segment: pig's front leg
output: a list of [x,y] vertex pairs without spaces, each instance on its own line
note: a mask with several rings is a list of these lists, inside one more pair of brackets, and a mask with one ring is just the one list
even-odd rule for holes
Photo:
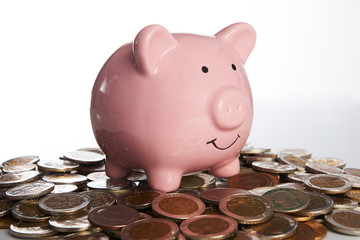
[[232,160],[228,161],[227,162],[227,163],[220,165],[215,166],[210,169],[210,172],[214,175],[218,177],[229,177],[238,174],[240,171],[240,164],[238,159],[237,157]]
[[179,188],[182,176],[182,171],[175,169],[169,168],[171,169],[165,168],[158,168],[154,169],[150,169],[146,170],[146,173],[147,177],[150,187],[156,190],[160,190],[162,191],[169,192],[177,190]]
[[130,169],[124,168],[118,165],[114,164],[112,160],[107,159],[105,165],[106,163],[106,174],[108,177],[116,179],[125,178],[131,174],[132,173],[132,169]]

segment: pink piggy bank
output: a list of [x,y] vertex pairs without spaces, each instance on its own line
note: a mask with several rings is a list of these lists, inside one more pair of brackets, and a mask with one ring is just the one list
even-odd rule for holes
[[238,155],[250,133],[253,116],[253,107],[251,91],[243,65],[254,47],[256,36],[254,29],[246,23],[235,23],[221,30],[213,36],[202,36],[190,34],[171,34],[161,25],[150,25],[140,31],[133,42],[123,45],[108,59],[100,71],[93,88],[91,103],[91,118],[94,134],[99,145],[106,155],[106,174],[112,178],[123,178],[131,174],[133,169],[144,169],[151,188],[164,191],[175,191],[179,186],[183,174],[200,170],[208,169],[217,177],[227,177],[237,174],[240,169]]

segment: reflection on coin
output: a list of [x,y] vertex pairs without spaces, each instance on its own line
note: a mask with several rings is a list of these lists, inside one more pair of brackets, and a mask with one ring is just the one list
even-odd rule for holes
[[10,200],[5,199],[1,199],[0,202],[0,217],[7,215],[11,210],[11,209],[13,202]]
[[32,170],[30,171],[19,172],[13,173],[8,173],[1,175],[0,176],[0,187],[10,187],[15,186],[19,184],[29,182],[34,180],[40,176],[40,174],[38,171]]
[[109,240],[109,237],[106,235],[100,232],[85,231],[83,232],[75,233],[64,236],[61,238],[63,239],[70,240],[68,239],[79,240]]
[[346,165],[345,161],[341,160],[341,159],[325,157],[319,157],[315,158],[311,158],[307,161],[313,163],[325,164],[336,167],[340,168],[344,168]]
[[284,154],[292,155],[296,157],[307,159],[311,157],[311,154],[309,150],[298,148],[285,148],[287,149],[282,149],[278,151],[278,153],[279,155]]
[[205,181],[200,177],[196,175],[191,175],[189,176],[183,176],[181,180],[180,187],[181,188],[198,188],[202,187],[205,183]]
[[119,205],[109,205],[105,206],[100,206],[93,209],[89,212],[88,217],[89,221],[94,225],[100,227],[104,229],[110,229],[115,230],[120,229],[129,224],[137,220],[139,220],[140,216],[139,212],[131,208],[125,206]]
[[2,171],[6,173],[17,172],[28,171],[33,170],[37,167],[36,166],[35,164],[17,165],[10,165],[12,164],[4,166],[2,170],[4,170]]
[[242,224],[255,224],[267,221],[268,219],[272,217],[273,213],[273,208],[270,202],[266,199],[260,196],[253,195],[249,194],[248,195],[242,194],[235,194],[222,198],[219,204],[219,208],[223,214],[233,218]]
[[10,234],[16,237],[23,238],[37,238],[49,236],[56,234],[56,232],[50,228],[50,225],[46,222],[39,223],[25,222],[19,221],[21,222],[16,222],[10,225]]
[[78,232],[86,230],[90,228],[91,226],[88,220],[88,213],[86,212],[82,212],[84,213],[81,213],[69,216],[54,216],[50,218],[49,223],[52,229],[53,229],[58,232]]
[[290,188],[276,188],[265,193],[261,196],[263,197],[270,201],[273,207],[275,212],[286,213],[290,213],[297,212],[301,210],[306,208],[309,204],[310,200],[309,196],[305,193],[299,190]]
[[325,215],[325,219],[328,225],[329,226],[336,231],[350,235],[356,235],[360,236],[360,213],[359,211],[344,209],[335,209],[331,214]]
[[5,194],[8,199],[16,200],[27,199],[32,199],[40,197],[45,195],[51,192],[54,188],[54,184],[42,181],[37,181],[35,182],[25,183],[8,189]]
[[336,209],[354,209],[358,207],[358,201],[353,199],[348,198],[339,196],[331,196],[332,200],[333,198],[334,203],[333,207]]
[[101,190],[89,190],[91,191],[87,191],[79,193],[81,195],[86,195],[90,200],[89,208],[94,208],[100,206],[107,205],[111,205],[115,203],[116,199],[116,195],[110,192]]
[[327,234],[327,228],[322,224],[318,222],[312,221],[308,221],[303,223],[311,227],[312,227],[315,232],[315,240],[320,240],[325,238]]
[[345,175],[346,174],[352,175],[360,177],[360,169],[356,168],[345,168],[344,171]]
[[310,190],[314,190],[320,192],[328,194],[337,194],[346,192],[350,190],[352,186],[350,181],[344,178],[338,176],[332,175],[321,174],[317,174],[315,175],[306,177],[304,180],[305,187]]
[[261,239],[284,239],[289,237],[295,234],[298,225],[294,218],[290,216],[282,214],[279,214],[275,213],[272,218],[271,218],[267,221],[266,222],[254,225],[241,225],[242,229],[246,231],[256,232]]
[[165,219],[160,219],[153,218],[151,219],[143,220],[134,222],[124,227],[124,228],[121,232],[121,240],[129,240],[150,239],[176,239],[179,233],[179,228],[177,224],[172,221]]
[[74,152],[69,152],[65,154],[64,153],[64,158],[66,158],[68,160],[73,161],[77,163],[84,164],[91,164],[98,163],[104,160],[105,159],[104,155],[100,154],[96,152],[86,151],[72,151]]
[[259,187],[263,187],[272,186],[273,184],[273,180],[267,175],[261,173],[255,172],[251,172],[247,173],[241,173],[233,176],[229,178],[227,182],[227,186],[230,188],[238,188],[246,190],[250,190]]
[[229,217],[221,215],[217,215],[213,214],[214,215],[204,215],[193,217],[182,222],[180,226],[181,231],[184,235],[186,237],[190,239],[224,239],[233,236],[237,231],[238,226],[237,222],[233,219]]
[[116,191],[130,189],[132,188],[133,184],[132,182],[126,179],[102,179],[104,180],[99,180],[91,181],[87,183],[88,188],[96,190],[105,190]]
[[165,192],[164,192],[153,190],[149,191],[135,192],[130,192],[121,194],[117,197],[116,202],[119,205],[123,205],[136,209],[143,209],[148,208],[151,206],[151,202],[157,197],[163,194],[165,194]]
[[87,181],[87,177],[83,175],[78,174],[66,173],[57,173],[59,174],[44,175],[41,179],[47,182],[51,182],[55,184],[72,184],[79,185],[83,184]]
[[21,200],[23,201],[19,201],[12,206],[12,215],[19,220],[22,220],[28,222],[47,222],[48,220],[51,216],[41,212],[38,206],[39,201],[37,200]]
[[102,172],[93,172],[87,175],[88,180],[93,181],[99,180],[103,180],[110,179],[106,174],[106,172],[104,171],[100,171]]
[[315,175],[311,173],[301,172],[293,172],[295,173],[291,173],[287,175],[288,180],[294,182],[298,182],[303,183],[303,180],[307,177],[311,175]]
[[334,202],[333,199],[326,195],[321,193],[313,192],[309,192],[305,193],[310,197],[310,202],[308,206],[304,209],[296,213],[295,214],[295,215],[300,216],[315,216],[324,215],[331,211],[332,211]]
[[218,205],[221,199],[227,196],[239,193],[248,194],[249,194],[249,192],[245,190],[241,189],[231,188],[213,188],[215,189],[210,189],[206,191],[201,192],[200,197],[204,202],[212,204]]
[[79,188],[76,185],[72,184],[61,184],[57,185],[54,185],[54,188],[52,192],[51,192],[52,194],[63,193],[73,192],[77,190]]
[[37,163],[39,169],[50,172],[70,172],[77,169],[79,166],[79,164],[70,161],[64,160],[56,159],[54,160],[42,160]]
[[62,193],[58,194],[47,195],[40,200],[38,205],[41,211],[51,215],[70,215],[75,214],[82,211],[86,209],[90,202],[89,197],[75,193]]
[[285,164],[281,164],[278,162],[270,162],[256,161],[258,162],[253,162],[252,165],[253,169],[260,171],[274,173],[291,173],[296,171],[297,169],[297,168],[291,165]]
[[292,165],[292,166],[296,167],[298,171],[300,171],[304,172],[305,170],[305,166],[307,162],[305,159],[291,155],[281,154],[278,159],[279,159],[279,162],[286,164]]
[[320,174],[318,173],[329,174],[342,174],[343,172],[343,170],[334,166],[329,165],[325,164],[315,163],[311,162],[307,162],[306,165],[305,169],[310,172]]
[[352,199],[356,200],[356,201],[360,202],[360,189],[352,189],[348,191],[344,194],[344,195],[349,198]]
[[30,155],[26,156],[23,156],[11,159],[6,161],[2,163],[3,166],[16,165],[22,165],[33,164],[39,161],[39,157],[34,155]]
[[205,209],[205,204],[197,197],[191,195],[180,193],[168,193],[168,194],[157,196],[152,202],[152,207],[153,211],[160,215],[164,217],[169,218],[175,221],[179,221],[202,214]]
[[310,226],[300,222],[298,225],[297,229],[294,235],[287,239],[292,240],[315,240],[316,235],[315,234],[315,230]]

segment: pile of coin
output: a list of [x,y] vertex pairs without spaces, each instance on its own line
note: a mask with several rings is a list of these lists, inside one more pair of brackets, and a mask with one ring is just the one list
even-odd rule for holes
[[0,228],[8,228],[12,236],[22,238],[65,239],[229,239],[322,239],[326,237],[328,227],[340,233],[351,235],[360,235],[360,213],[358,205],[360,198],[360,169],[346,168],[343,160],[332,158],[311,158],[311,153],[303,149],[285,149],[274,152],[269,148],[245,147],[239,154],[240,174],[227,178],[216,178],[208,170],[184,175],[179,190],[169,193],[150,189],[144,170],[136,169],[127,179],[111,179],[106,176],[104,167],[105,155],[98,148],[85,148],[69,152],[57,159],[41,159],[37,156],[25,156],[3,161],[0,179]]

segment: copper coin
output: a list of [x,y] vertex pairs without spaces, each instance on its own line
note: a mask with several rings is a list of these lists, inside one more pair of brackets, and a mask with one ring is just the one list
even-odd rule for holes
[[329,226],[336,231],[350,235],[355,235],[360,236],[360,212],[358,211],[346,209],[335,209],[331,214],[325,215],[325,219],[328,225]]
[[245,190],[241,189],[231,188],[216,188],[201,192],[200,197],[204,202],[212,204],[219,204],[220,200],[225,197],[231,195],[239,193],[248,194],[249,194],[249,192]]
[[343,172],[343,170],[334,166],[332,166],[330,165],[317,163],[307,162],[305,167],[306,171],[313,173],[322,174],[342,174]]
[[292,156],[294,155],[280,154],[278,160],[279,158],[279,162],[283,162],[282,163],[291,165],[297,168],[298,171],[305,171],[305,166],[307,162],[306,160],[300,157]]
[[237,220],[240,224],[255,224],[267,221],[268,219],[272,217],[273,213],[273,208],[270,202],[266,199],[260,196],[253,195],[249,194],[250,195],[239,194],[235,194],[226,197],[221,200],[219,204],[219,208],[222,213]]
[[79,164],[70,161],[64,160],[56,159],[54,160],[42,160],[37,163],[39,169],[50,172],[70,172],[77,169],[79,166]]
[[61,216],[54,216],[49,219],[49,223],[52,229],[53,229],[58,232],[77,232],[84,231],[90,228],[91,226],[89,221],[88,220],[88,214],[87,212],[78,213],[78,214],[67,216],[69,215]]
[[250,190],[259,187],[273,186],[273,180],[268,176],[261,173],[254,172],[250,172],[248,173],[241,173],[233,176],[229,178],[227,182],[227,186],[230,188],[237,188],[246,190]]
[[58,194],[47,195],[40,200],[38,205],[41,211],[51,215],[70,215],[75,214],[84,210],[88,207],[90,201],[89,197],[75,193],[62,193]]
[[83,151],[79,150],[81,151],[74,151],[64,154],[64,158],[71,161],[82,164],[92,164],[102,162],[105,158],[105,156],[96,152],[88,151]]
[[321,193],[313,192],[308,192],[306,193],[310,198],[310,202],[308,206],[304,209],[296,213],[295,214],[295,215],[300,216],[315,216],[324,215],[332,211],[334,203],[333,199],[326,195]]
[[48,220],[51,216],[46,214],[41,211],[38,207],[39,200],[21,200],[23,201],[19,201],[12,206],[12,214],[16,219],[21,220],[28,222],[47,222]]
[[297,169],[297,168],[291,165],[287,164],[281,164],[278,162],[272,162],[256,161],[258,162],[253,162],[252,165],[253,169],[264,172],[275,173],[282,173],[282,174],[295,172]]
[[304,180],[305,187],[308,189],[328,194],[337,194],[346,192],[350,190],[352,186],[351,182],[341,177],[333,175],[321,174],[317,174],[315,175],[306,177]]
[[205,183],[205,181],[200,177],[196,175],[191,175],[189,176],[183,176],[181,180],[180,187],[181,188],[198,188],[202,187]]
[[154,218],[150,219],[144,220],[134,222],[124,227],[121,233],[121,239],[124,240],[153,239],[159,240],[176,239],[179,233],[179,228],[177,224],[170,220],[164,219],[159,219]]
[[336,167],[340,168],[344,168],[346,166],[346,162],[343,160],[337,158],[321,157],[315,157],[317,158],[312,158],[308,159],[308,162],[316,163],[325,164]]
[[0,187],[10,187],[18,185],[22,183],[24,183],[32,181],[36,179],[40,176],[40,173],[38,171],[32,170],[30,171],[18,172],[12,173],[8,173],[1,175],[0,176]]
[[262,196],[271,202],[275,212],[286,213],[291,213],[299,211],[306,208],[309,204],[310,203],[310,199],[308,195],[302,191],[296,189],[288,188],[277,188],[264,193]]
[[83,184],[87,181],[87,177],[83,175],[70,173],[58,173],[56,174],[46,175],[42,177],[42,180],[56,184],[72,184],[79,185]]
[[207,207],[203,213],[202,215],[214,214],[223,215],[223,214],[218,208],[212,207]]
[[289,237],[295,234],[298,224],[295,220],[295,219],[290,216],[282,214],[279,214],[275,213],[272,218],[271,218],[267,221],[266,222],[254,225],[241,225],[242,229],[246,231],[252,232],[256,232],[258,236],[262,239],[284,239]]
[[6,161],[2,163],[3,166],[16,165],[22,165],[33,164],[39,161],[39,157],[34,155],[30,155],[26,156],[23,156],[11,159]]
[[352,199],[356,200],[356,201],[360,202],[360,189],[352,189],[348,191],[344,194],[344,195],[349,198]]
[[289,238],[286,239],[293,240],[315,240],[316,238],[315,230],[310,226],[300,222],[298,225],[297,229],[294,235],[293,235]]
[[237,231],[238,226],[237,222],[233,219],[229,217],[221,215],[203,215],[199,216],[193,217],[181,222],[180,229],[184,236],[190,239],[224,239],[233,236]]
[[27,164],[25,165],[8,165],[4,166],[2,170],[3,170],[4,173],[18,172],[34,170],[36,167],[36,165],[34,164]]
[[123,205],[136,209],[143,209],[151,207],[151,202],[157,197],[163,194],[165,194],[165,192],[164,192],[153,190],[149,191],[137,192],[132,192],[121,194],[116,198],[116,203],[119,205]]
[[287,149],[282,149],[278,151],[278,153],[279,155],[284,154],[292,155],[296,157],[307,159],[311,157],[311,153],[310,151],[306,149],[296,148],[285,148]]
[[11,210],[11,209],[13,202],[13,201],[6,199],[1,199],[0,202],[0,217],[7,215]]
[[90,198],[89,208],[93,208],[104,205],[111,205],[115,203],[116,199],[116,195],[110,192],[101,190],[89,190],[91,191],[86,191],[78,193],[81,195],[85,195]]
[[312,220],[316,217],[312,216],[297,216],[293,214],[291,216],[298,222],[304,222]]
[[359,205],[357,200],[352,199],[341,196],[331,196],[332,200],[333,198],[334,203],[333,207],[336,209],[354,209],[358,207],[358,205]]
[[303,223],[311,227],[312,227],[315,232],[315,240],[320,240],[325,238],[327,234],[327,228],[322,224],[318,222],[312,221],[308,221]]
[[93,209],[89,212],[88,217],[90,223],[94,225],[103,229],[107,229],[114,230],[120,229],[129,224],[135,221],[140,219],[140,213],[135,210],[131,208],[125,206],[119,205],[108,205],[106,206],[100,206]]
[[352,175],[360,177],[360,169],[356,168],[345,168],[344,171],[345,175],[346,174]]
[[21,222],[16,222],[10,225],[10,234],[16,237],[21,238],[37,238],[49,236],[56,234],[56,232],[50,228],[50,225],[46,222],[37,223],[29,222],[25,222],[19,221]]
[[197,197],[188,194],[178,193],[168,193],[168,194],[157,196],[152,202],[152,209],[158,214],[164,217],[172,219],[176,221],[179,221],[202,214],[205,209],[205,204]]
[[7,198],[14,200],[28,199],[32,199],[40,197],[45,195],[51,192],[54,188],[54,184],[52,183],[47,182],[43,181],[37,181],[35,182],[25,183],[8,189],[5,194]]

